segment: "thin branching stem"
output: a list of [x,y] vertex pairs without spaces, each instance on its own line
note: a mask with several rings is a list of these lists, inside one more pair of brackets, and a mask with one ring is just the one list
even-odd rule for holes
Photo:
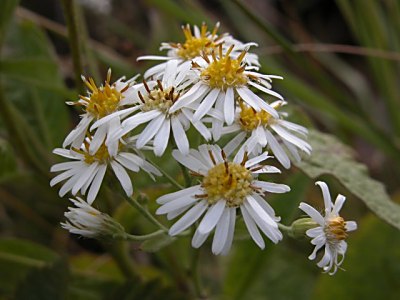
[[125,198],[130,205],[136,209],[149,221],[161,229],[165,232],[169,231],[168,230],[165,226],[158,221],[149,211],[140,204],[139,203],[137,200],[130,197],[125,197]]
[[77,17],[76,9],[75,5],[76,5],[74,0],[62,0],[63,8],[67,25],[68,31],[69,44],[71,48],[71,52],[73,61],[76,85],[81,94],[85,93],[84,92],[84,85],[81,79],[81,75],[83,74],[83,68],[80,42],[81,40],[78,35],[79,29],[79,25]]

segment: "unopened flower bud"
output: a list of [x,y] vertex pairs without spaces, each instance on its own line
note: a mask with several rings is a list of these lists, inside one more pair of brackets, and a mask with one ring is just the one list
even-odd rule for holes
[[305,236],[306,236],[306,231],[312,228],[319,226],[313,219],[309,218],[301,218],[294,221],[291,226],[291,230],[289,234],[293,237],[296,238],[301,238]]
[[67,219],[66,223],[61,223],[61,226],[74,234],[78,234],[88,238],[105,239],[111,239],[125,236],[126,232],[121,224],[107,214],[101,212],[91,206],[81,198],[77,197],[77,199],[70,199],[76,207],[69,207],[69,211],[64,214]]

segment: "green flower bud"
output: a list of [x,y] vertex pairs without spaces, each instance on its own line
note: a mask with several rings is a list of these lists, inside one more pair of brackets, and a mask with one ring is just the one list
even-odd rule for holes
[[306,236],[306,231],[308,230],[319,226],[313,219],[309,218],[302,218],[294,221],[291,225],[291,229],[288,234],[292,237],[295,238],[301,238],[305,236]]

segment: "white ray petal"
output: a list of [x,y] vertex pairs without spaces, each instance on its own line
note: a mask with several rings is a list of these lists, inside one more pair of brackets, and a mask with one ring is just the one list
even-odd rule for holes
[[216,225],[220,219],[224,210],[226,206],[226,201],[224,200],[219,200],[219,201],[210,207],[200,223],[198,229],[200,233],[204,234],[208,233],[213,230]]
[[183,216],[174,224],[172,226],[169,230],[169,235],[174,236],[180,233],[197,221],[207,208],[208,206],[207,202],[204,200],[198,203],[194,206]]
[[133,190],[132,183],[128,174],[124,168],[118,163],[115,161],[111,161],[111,166],[115,174],[122,186],[127,195],[127,196],[131,196],[133,194]]

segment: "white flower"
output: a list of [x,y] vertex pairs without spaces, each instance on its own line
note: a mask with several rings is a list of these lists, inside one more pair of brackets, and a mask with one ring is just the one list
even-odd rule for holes
[[[294,123],[284,120],[286,113],[280,113],[280,118],[274,118],[266,110],[256,111],[241,101],[236,113],[235,122],[230,126],[222,128],[222,121],[215,118],[212,119],[213,125],[213,135],[215,140],[219,139],[220,135],[235,132],[239,132],[236,137],[231,140],[225,147],[229,153],[240,146],[239,152],[247,151],[256,155],[262,152],[265,147],[269,146],[275,157],[286,169],[290,168],[291,163],[287,151],[291,154],[294,160],[299,161],[301,160],[298,149],[310,155],[312,149],[309,143],[302,139],[307,137],[308,130],[304,127]],[[270,105],[275,109],[287,103],[281,101],[276,101]]]
[[[111,84],[111,69],[108,69],[107,78],[103,86],[97,87],[93,79],[82,77],[82,79],[89,89],[87,96],[80,96],[79,100],[75,102],[68,102],[66,104],[83,106],[85,113],[81,115],[81,120],[77,126],[68,134],[63,143],[63,149],[71,145],[71,147],[78,148],[82,145],[91,122],[97,120],[101,119],[117,111],[126,105],[131,104],[131,100],[133,91],[130,86],[137,77],[137,76],[125,82],[124,81],[124,77]],[[89,150],[92,154],[96,152],[102,144],[105,139],[118,129],[120,128],[120,122],[119,118],[108,118],[96,132],[94,136]],[[117,150],[113,146],[112,151]]]
[[231,247],[234,233],[237,209],[240,209],[243,219],[252,238],[259,247],[263,249],[265,244],[259,229],[275,244],[283,238],[277,224],[280,218],[276,217],[273,208],[265,201],[263,196],[266,192],[277,193],[285,193],[291,189],[285,185],[256,180],[259,174],[280,172],[277,168],[259,164],[269,157],[266,153],[248,160],[246,154],[242,157],[236,156],[231,163],[226,158],[224,152],[216,145],[201,145],[198,151],[191,149],[189,155],[184,155],[178,151],[172,151],[175,159],[193,172],[192,174],[201,178],[201,183],[174,193],[165,195],[157,199],[157,203],[162,205],[155,213],[160,214],[167,214],[167,219],[172,219],[184,213],[182,217],[170,228],[169,234],[174,236],[182,232],[198,220],[205,213],[192,239],[192,246],[196,248],[200,247],[215,228],[215,232],[212,245],[212,253],[217,254],[227,254]]
[[[164,152],[170,139],[171,131],[176,144],[179,150],[186,155],[189,151],[189,142],[187,137],[185,131],[189,129],[190,123],[195,127],[206,140],[211,139],[211,133],[204,124],[199,121],[192,123],[193,115],[193,110],[197,106],[187,107],[170,114],[170,108],[174,103],[179,102],[187,87],[191,84],[193,79],[190,75],[190,67],[178,69],[178,62],[173,60],[166,62],[166,69],[161,80],[145,82],[134,87],[137,91],[136,97],[138,103],[135,107],[138,112],[132,116],[127,118],[123,121],[121,129],[110,139],[112,143],[142,124],[148,123],[138,136],[136,147],[139,149],[143,148],[148,142],[153,141],[154,152],[157,156],[161,156]],[[102,119],[93,125],[93,128],[104,121]],[[125,113],[123,109],[118,114]],[[129,107],[126,111],[131,110]]]
[[[194,25],[192,30],[189,24],[181,27],[185,38],[185,43],[162,43],[160,50],[166,50],[168,51],[166,56],[149,55],[139,57],[137,60],[157,60],[166,61],[172,59],[178,61],[178,68],[183,67],[186,65],[191,65],[191,60],[202,55],[210,55],[212,51],[216,46],[221,45],[225,52],[230,46],[234,45],[234,51],[231,52],[231,57],[236,58],[243,50],[247,50],[252,46],[257,46],[257,43],[243,43],[235,39],[227,33],[220,35],[217,34],[220,24],[218,22],[211,33],[208,30],[207,26],[204,22],[201,27]],[[164,62],[147,70],[144,75],[145,78],[153,77],[158,78],[163,75],[165,68],[165,62]],[[244,61],[247,65],[260,66],[257,54],[249,53],[244,59]]]
[[150,175],[154,174],[160,176],[161,174],[156,168],[139,156],[135,154],[121,150],[114,156],[110,155],[108,149],[104,143],[100,146],[96,153],[92,154],[89,152],[90,144],[90,140],[86,139],[84,143],[80,149],[73,149],[69,150],[60,148],[55,149],[53,153],[73,160],[74,161],[60,163],[56,164],[51,167],[51,172],[63,172],[51,180],[50,187],[62,181],[66,180],[59,192],[60,198],[70,191],[74,196],[79,192],[84,196],[89,189],[87,200],[90,205],[95,199],[99,190],[108,166],[110,165],[113,171],[120,182],[124,190],[128,196],[132,196],[133,190],[131,180],[125,168],[137,173],[141,168]]
[[77,199],[70,198],[70,200],[76,207],[68,207],[69,211],[64,213],[64,215],[67,219],[67,221],[61,224],[62,227],[74,234],[78,234],[90,238],[102,238],[113,237],[126,234],[124,228],[109,215],[101,212],[91,206],[81,198],[77,197]]
[[232,124],[234,120],[236,103],[235,99],[238,95],[246,103],[257,111],[263,109],[277,119],[279,116],[277,111],[266,102],[254,93],[250,88],[252,87],[260,91],[283,100],[282,96],[276,92],[271,90],[271,84],[272,78],[276,78],[283,79],[279,76],[262,74],[254,71],[254,67],[248,66],[242,62],[248,52],[244,51],[236,58],[232,58],[230,54],[233,50],[233,45],[225,52],[220,44],[218,48],[212,51],[210,56],[204,55],[200,58],[193,60],[192,64],[200,79],[180,100],[171,107],[170,112],[174,112],[179,109],[189,106],[195,102],[200,103],[193,117],[193,121],[196,122],[211,111],[211,109],[215,104],[215,110],[222,115],[228,125]]
[[[338,214],[346,199],[343,195],[339,194],[336,199],[335,203],[332,203],[330,193],[328,187],[325,182],[318,181],[315,185],[319,185],[322,191],[325,205],[324,217],[316,209],[305,203],[301,202],[299,208],[309,215],[319,226],[306,231],[307,236],[312,238],[311,242],[315,247],[313,252],[309,257],[310,260],[315,260],[317,251],[324,247],[324,253],[323,258],[316,264],[331,275],[335,274],[338,268],[342,264],[347,248],[347,244],[345,240],[348,236],[347,232],[353,231],[357,229],[357,224],[353,221],[346,221]],[[339,260],[339,255],[342,258]]]

